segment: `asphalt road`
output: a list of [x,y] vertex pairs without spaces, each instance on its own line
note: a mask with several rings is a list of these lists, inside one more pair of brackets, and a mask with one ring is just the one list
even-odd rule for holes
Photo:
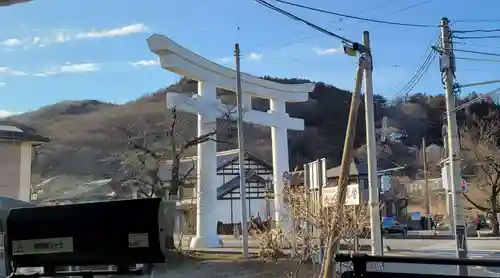
[[[387,239],[385,244],[390,246],[392,251],[386,253],[386,255],[419,256],[454,256],[454,250],[455,242],[452,240],[406,239]],[[414,273],[433,274],[453,274],[457,273],[457,268],[453,266],[425,265],[406,264],[386,263],[384,266],[384,272]],[[485,239],[479,240],[468,240],[469,251],[470,249],[469,257],[473,258],[500,259],[500,240]],[[210,248],[210,251],[219,251],[239,252],[241,249],[241,241],[230,236],[223,236],[224,248]],[[500,263],[498,267],[487,268],[477,267],[469,267],[469,275],[488,277],[500,277]],[[249,242],[249,247],[256,253],[259,248],[259,241],[252,238]],[[184,237],[183,242],[184,248],[188,250],[190,237]],[[361,244],[370,244],[370,240],[362,240]],[[29,273],[35,271],[33,268],[24,270]],[[3,264],[0,264],[0,269],[3,269]]]
[[[384,245],[388,246],[395,252],[419,251],[420,250],[426,251],[427,250],[455,250],[455,240],[439,239],[384,239]],[[472,239],[468,241],[468,246],[471,251],[478,250],[486,252],[492,252],[496,251],[500,252],[500,240],[492,239]],[[235,248],[241,248],[241,240],[237,239],[232,236],[220,236],[223,241],[224,249]],[[259,240],[257,239],[249,238],[249,248],[259,248]],[[189,243],[192,236],[183,236],[183,244],[184,248],[189,248]],[[359,244],[366,245],[371,245],[371,239],[361,239]]]

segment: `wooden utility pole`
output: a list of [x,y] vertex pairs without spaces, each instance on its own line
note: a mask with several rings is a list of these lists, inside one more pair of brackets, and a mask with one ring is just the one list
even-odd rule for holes
[[368,60],[371,65],[371,58],[366,52],[359,57],[354,90],[351,100],[346,132],[338,184],[336,208],[333,222],[327,236],[328,237],[324,261],[322,265],[322,278],[328,278],[332,277],[335,270],[335,265],[333,261],[334,254],[338,251],[339,247],[346,195],[348,186],[350,164],[352,160],[352,153],[354,145],[355,134],[358,117],[358,111],[360,100],[362,85],[363,74]]

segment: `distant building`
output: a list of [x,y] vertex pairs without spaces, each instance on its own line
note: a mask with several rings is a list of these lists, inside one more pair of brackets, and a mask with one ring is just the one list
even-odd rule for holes
[[50,141],[50,139],[33,133],[26,132],[15,126],[0,125],[0,196],[15,198],[27,202],[31,200],[31,169],[33,146]]

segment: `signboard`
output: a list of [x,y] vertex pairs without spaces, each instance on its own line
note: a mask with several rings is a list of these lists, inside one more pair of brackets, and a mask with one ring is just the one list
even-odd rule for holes
[[411,220],[419,220],[417,221],[421,220],[421,213],[419,212],[412,212],[411,215]]
[[288,171],[284,171],[282,177],[284,183],[289,182],[290,178],[290,175]]
[[[358,184],[352,184],[348,185],[345,203],[345,205],[360,205],[361,201],[360,193]],[[337,201],[337,191],[338,187],[327,187],[322,189],[323,201],[323,205],[326,207],[332,207]]]
[[461,178],[460,183],[462,188],[462,192],[465,193],[469,192],[468,191],[468,187],[467,183],[465,179]]
[[383,217],[382,220],[382,226],[385,227],[392,227],[394,222],[395,222],[395,221],[394,217]]

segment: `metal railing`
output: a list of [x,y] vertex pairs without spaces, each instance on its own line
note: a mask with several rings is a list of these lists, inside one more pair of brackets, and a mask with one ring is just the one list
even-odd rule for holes
[[[457,275],[447,275],[416,273],[408,273],[386,272],[383,266],[387,263],[433,265],[450,266],[468,266],[491,267],[500,267],[500,260],[470,259],[444,258],[423,257],[381,256],[373,256],[365,254],[337,254],[334,260],[338,263],[346,263],[350,262],[352,265],[352,270],[341,273],[343,278],[428,278],[449,278],[461,277]],[[367,268],[374,263],[378,263],[382,265],[382,271],[379,269]],[[467,276],[471,277],[484,278],[480,276]]]

